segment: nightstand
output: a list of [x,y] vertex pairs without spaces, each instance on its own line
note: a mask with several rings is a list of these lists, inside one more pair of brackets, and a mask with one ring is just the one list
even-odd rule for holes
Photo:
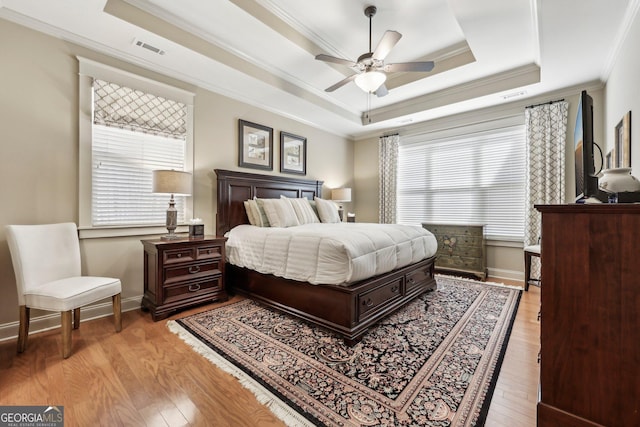
[[142,307],[149,310],[154,321],[164,319],[174,312],[196,304],[218,300],[224,301],[228,299],[224,283],[225,245],[226,237],[205,236],[204,238],[190,239],[186,235],[184,239],[167,241],[158,239],[154,240],[141,240],[144,247],[144,295],[142,301]]

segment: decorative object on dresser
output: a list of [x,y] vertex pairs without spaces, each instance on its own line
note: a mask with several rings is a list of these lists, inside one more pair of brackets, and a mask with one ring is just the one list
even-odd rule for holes
[[280,134],[280,171],[283,173],[288,173],[306,175],[307,143],[307,139],[290,133],[281,131]]
[[225,264],[225,244],[226,238],[206,236],[199,239],[189,239],[184,237],[179,240],[166,241],[160,240],[141,240],[144,247],[144,295],[142,301],[142,307],[149,310],[154,321],[165,318],[176,311],[196,304],[217,300],[226,301],[227,297],[224,280]]
[[540,337],[540,400],[537,405],[538,426],[640,426],[640,331],[640,299],[637,294],[640,287],[640,264],[637,258],[640,251],[640,206],[631,204],[572,204],[568,205],[535,205],[542,214],[542,271]]
[[49,311],[57,311],[61,312],[62,346],[62,356],[67,359],[71,353],[72,343],[71,338],[73,317],[73,329],[78,329],[80,325],[80,307],[111,297],[112,301],[116,333],[122,329],[121,314],[121,282],[118,278],[87,276],[81,276],[81,258],[77,227],[75,223],[24,225],[6,225],[7,240],[16,278],[20,318],[18,338],[18,354],[25,351],[28,336],[31,308]]
[[204,238],[204,225],[201,218],[195,218],[190,221],[189,228],[189,238]]
[[483,224],[462,224],[430,223],[424,222],[421,226],[434,234],[438,242],[438,246],[437,257],[435,265],[437,271],[472,274],[483,280],[487,278],[486,257],[486,251]]
[[192,189],[192,177],[190,173],[182,171],[170,170],[153,170],[153,193],[166,193],[171,195],[166,215],[166,226],[169,233],[161,238],[164,240],[173,240],[179,238],[175,233],[177,226],[177,211],[175,207],[175,202],[174,195],[191,195]]
[[272,128],[240,119],[238,122],[238,146],[239,166],[249,168],[269,170],[273,170],[273,130]]
[[351,202],[351,188],[338,188],[331,191],[331,197],[332,201],[336,202],[339,204],[338,210],[340,221],[344,221],[344,209],[342,203],[347,202]]
[[[434,256],[396,270],[343,286],[339,285],[313,284],[260,273],[256,271],[227,264],[227,277],[234,290],[267,305],[329,329],[341,335],[347,343],[354,344],[364,335],[369,327],[423,293],[437,288],[433,274]],[[244,202],[255,197],[262,198],[306,198],[311,200],[322,195],[322,181],[254,174],[216,169],[218,185],[217,198],[216,235],[223,235],[236,226],[248,223]]]
[[366,426],[375,425],[398,426],[483,426],[485,422],[521,293],[518,289],[473,280],[438,276],[438,292],[425,293],[375,325],[356,347],[345,346],[339,336],[322,328],[250,300],[244,300],[168,322],[169,329],[177,334],[193,349],[236,378],[288,425]]

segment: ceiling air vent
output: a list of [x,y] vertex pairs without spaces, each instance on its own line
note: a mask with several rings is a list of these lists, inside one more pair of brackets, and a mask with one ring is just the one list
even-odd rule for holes
[[147,43],[143,41],[138,39],[134,39],[134,45],[141,47],[155,53],[160,55],[164,55],[165,51],[161,49]]

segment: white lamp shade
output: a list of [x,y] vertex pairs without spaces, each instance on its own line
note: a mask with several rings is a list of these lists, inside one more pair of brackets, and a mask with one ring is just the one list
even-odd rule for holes
[[339,188],[337,189],[333,189],[331,194],[331,198],[333,201],[346,202],[350,202],[351,200],[351,188]]
[[356,76],[355,81],[356,85],[366,92],[373,92],[377,90],[386,80],[386,74],[382,72],[378,71],[367,71]]
[[168,170],[152,170],[153,178],[153,193],[167,193],[179,195],[191,195],[192,191],[192,178],[191,173],[182,171]]

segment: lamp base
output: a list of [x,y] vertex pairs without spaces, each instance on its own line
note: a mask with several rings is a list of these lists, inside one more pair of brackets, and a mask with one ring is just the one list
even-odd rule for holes
[[164,241],[170,241],[182,239],[184,237],[174,234],[169,234],[165,235],[162,235],[160,239]]

